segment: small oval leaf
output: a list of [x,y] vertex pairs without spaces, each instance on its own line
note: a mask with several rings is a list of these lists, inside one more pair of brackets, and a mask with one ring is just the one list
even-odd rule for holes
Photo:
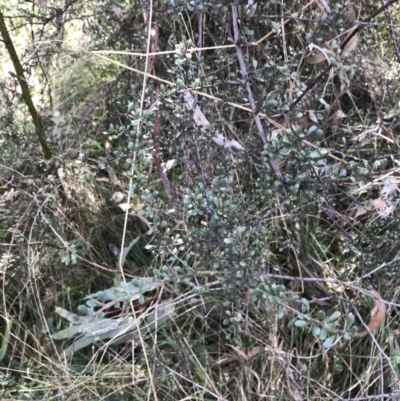
[[321,329],[317,326],[314,325],[312,328],[312,331],[315,336],[319,337],[320,333],[321,333]]
[[325,348],[330,348],[334,342],[336,338],[336,336],[332,336],[328,338],[324,341],[323,346]]
[[349,313],[346,319],[346,326],[349,330],[352,327],[355,321],[355,318],[353,314],[351,313]]
[[309,322],[307,322],[300,320],[298,320],[295,322],[295,326],[300,328],[307,327],[309,324]]
[[333,322],[338,319],[341,315],[342,314],[338,311],[336,311],[330,315],[327,319],[326,322]]

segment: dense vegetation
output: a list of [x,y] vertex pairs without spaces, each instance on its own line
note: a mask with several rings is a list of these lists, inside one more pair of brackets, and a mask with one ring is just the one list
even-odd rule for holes
[[398,6],[396,1],[382,3],[315,0],[310,2],[169,0],[25,1],[2,1],[0,8],[1,57],[0,164],[0,266],[1,280],[0,327],[0,398],[18,400],[327,400],[397,399],[400,395],[398,326],[399,170],[400,166]]

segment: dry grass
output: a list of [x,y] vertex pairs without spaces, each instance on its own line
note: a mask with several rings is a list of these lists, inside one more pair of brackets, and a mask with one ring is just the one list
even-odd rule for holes
[[[133,187],[138,160],[125,164],[124,144],[116,144],[117,153],[111,153],[112,143],[99,139],[104,124],[102,112],[107,110],[95,74],[85,81],[86,59],[82,59],[71,76],[65,76],[58,88],[57,105],[71,123],[58,142],[60,152],[67,150],[71,131],[78,150],[88,149],[93,159],[62,163],[63,171],[51,176],[39,169],[33,158],[24,163],[12,159],[1,165],[1,177],[16,176],[16,181],[2,180],[0,198],[1,291],[0,314],[0,394],[3,400],[201,400],[392,400],[400,398],[398,363],[400,356],[398,313],[398,278],[397,143],[395,137],[370,134],[368,122],[361,128],[324,126],[324,138],[312,141],[313,148],[328,150],[326,176],[293,174],[293,170],[318,162],[316,157],[295,159],[308,144],[282,131],[282,124],[263,112],[259,115],[270,124],[271,136],[286,135],[287,148],[299,150],[295,155],[281,144],[282,156],[277,164],[285,176],[298,178],[299,186],[277,183],[272,189],[264,182],[269,173],[267,144],[263,152],[250,116],[252,109],[243,104],[242,91],[225,103],[211,86],[199,92],[200,105],[227,137],[239,139],[246,149],[245,157],[210,144],[211,132],[190,127],[190,135],[183,132],[192,115],[175,114],[181,92],[164,97],[165,131],[180,131],[165,140],[171,145],[165,159],[177,157],[179,165],[168,177],[179,192],[181,203],[166,200],[160,180],[151,165],[146,166],[147,187],[139,190],[148,197],[144,200],[129,193],[126,200],[131,209],[125,213],[111,199],[115,191]],[[51,335],[67,328],[69,324],[54,312],[57,306],[75,313],[86,296],[113,286],[120,272],[124,280],[153,276],[155,268],[171,275],[161,290],[146,292],[143,304],[132,300],[130,312],[135,317],[165,300],[175,303],[175,314],[156,330],[132,337],[129,342],[99,341],[74,353],[73,359],[63,360],[62,351],[72,342],[54,340]],[[189,182],[197,191],[206,176],[211,181],[215,206],[233,202],[238,207],[221,211],[221,231],[215,230],[211,241],[201,235],[212,223],[206,212],[200,218],[187,209],[182,188]],[[377,330],[358,340],[346,327],[353,314],[359,330],[364,330],[374,306],[368,290],[378,291],[386,305],[386,318]],[[139,75],[143,89],[137,105],[141,112],[153,102],[149,81],[137,58],[134,68],[102,55],[105,51],[93,55]],[[253,292],[263,281],[285,286],[284,295],[298,295],[309,301],[286,303],[278,295],[255,297]],[[383,93],[372,93],[362,80],[376,80],[376,70],[372,67],[357,79],[362,101],[383,102]],[[338,312],[335,341],[327,347],[311,327],[323,329],[334,312]],[[286,53],[285,21],[246,49],[250,52],[277,32]],[[236,60],[235,45],[190,48],[190,53],[223,52]],[[358,175],[359,169],[376,156],[374,152],[387,154],[388,164]],[[141,241],[131,250],[123,264],[114,247],[123,248],[139,235]],[[93,128],[85,138],[81,124],[98,104]],[[213,193],[226,169],[232,186]],[[157,191],[157,206],[150,222],[150,195]],[[98,166],[100,158],[116,155],[113,165]],[[376,110],[370,107],[363,120],[376,121]],[[307,318],[313,323],[303,329],[291,323]],[[193,28],[181,28],[180,34],[195,38]],[[246,245],[253,250],[259,246],[261,256],[248,255]],[[228,245],[236,241],[241,251],[239,256]],[[164,85],[175,88],[176,83],[163,78]],[[123,131],[131,144],[135,133]],[[310,2],[302,8],[306,12],[315,2]],[[299,120],[294,118],[286,127],[294,126]],[[198,203],[207,198],[199,191]],[[159,57],[169,55],[169,51],[156,53]],[[245,229],[235,238],[241,223]],[[240,276],[241,261],[246,277]],[[90,106],[82,112],[81,102]],[[151,226],[154,230],[150,236],[145,234]],[[223,68],[230,70],[223,57]],[[58,122],[62,125],[64,117],[61,113]],[[213,207],[211,201],[203,210]],[[150,39],[146,54],[150,54]]]

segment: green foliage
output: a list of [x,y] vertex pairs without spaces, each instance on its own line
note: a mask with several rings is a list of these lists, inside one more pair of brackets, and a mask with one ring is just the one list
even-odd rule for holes
[[84,242],[81,238],[77,238],[72,240],[68,241],[68,249],[64,250],[62,253],[61,258],[61,262],[66,266],[71,265],[69,264],[76,265],[77,263],[77,255],[85,255],[84,248],[83,250]]

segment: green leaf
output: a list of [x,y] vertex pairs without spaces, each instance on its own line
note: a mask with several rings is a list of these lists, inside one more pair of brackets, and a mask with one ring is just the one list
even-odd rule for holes
[[308,135],[309,135],[315,131],[317,130],[317,126],[313,125],[308,129],[307,134]]
[[73,353],[94,343],[96,339],[95,336],[91,336],[87,337],[83,337],[78,339],[79,340],[74,341],[72,345],[71,345],[63,351],[63,355],[62,353],[63,358],[68,358],[73,355]]
[[324,322],[323,327],[324,331],[325,329],[327,333],[335,333],[336,331],[331,323]]
[[88,299],[90,300],[86,301],[87,306],[92,308],[100,306],[100,303],[95,301],[96,300]]
[[301,328],[309,326],[310,324],[311,323],[307,322],[301,320],[297,320],[295,323],[295,326]]
[[320,333],[321,333],[321,329],[317,326],[315,325],[313,326],[312,327],[312,331],[315,336],[319,337]]
[[354,316],[352,313],[349,313],[346,318],[346,328],[349,329],[352,327],[355,321],[355,317]]
[[345,339],[343,340],[350,341],[352,338],[351,334],[347,333],[344,333],[343,337]]
[[120,261],[121,265],[122,265],[125,263],[126,259],[127,256],[132,247],[139,241],[140,237],[139,235],[138,237],[131,241],[131,243],[126,247],[123,250]]
[[322,328],[319,335],[319,337],[323,342],[326,339],[327,333],[325,329],[323,328]]
[[383,118],[386,120],[389,120],[395,118],[393,117],[397,117],[400,113],[400,110],[398,109],[394,109],[390,110]]
[[321,148],[320,149],[311,151],[309,154],[309,157],[312,158],[316,159],[321,157],[322,156],[323,156],[330,152],[327,149]]
[[[120,321],[118,327],[114,329],[104,333],[96,335],[87,334],[77,340],[73,342],[73,344],[63,351],[63,358],[67,358],[73,355],[73,353],[94,343],[100,340],[113,339],[121,336],[129,338],[130,341],[134,338],[132,334],[129,334],[133,331],[137,331],[141,320],[137,321],[132,320],[132,317],[126,317]],[[118,343],[119,338],[114,342]]]
[[309,301],[307,299],[303,298],[302,299],[302,310],[305,314],[306,313],[309,311],[310,307]]
[[319,100],[322,105],[324,106],[327,111],[329,111],[331,106],[322,98],[319,99]]
[[281,306],[283,305],[279,305],[277,312],[277,316],[279,319],[283,318],[285,311],[283,307]]
[[323,347],[326,348],[330,348],[334,342],[336,338],[336,335],[332,336],[326,339],[323,343]]
[[326,322],[333,322],[338,319],[341,315],[342,314],[338,311],[336,311],[330,315],[327,319]]
[[79,305],[78,308],[77,307],[79,313],[86,315],[88,312],[88,308],[84,305]]

